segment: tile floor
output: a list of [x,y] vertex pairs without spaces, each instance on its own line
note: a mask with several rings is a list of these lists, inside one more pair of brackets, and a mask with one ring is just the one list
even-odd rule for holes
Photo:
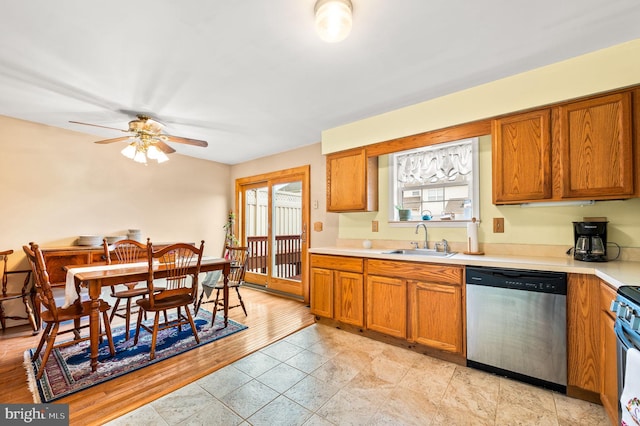
[[107,424],[112,425],[343,425],[609,425],[606,415],[601,406],[567,397],[563,395],[419,354],[323,325],[315,324],[174,392]]

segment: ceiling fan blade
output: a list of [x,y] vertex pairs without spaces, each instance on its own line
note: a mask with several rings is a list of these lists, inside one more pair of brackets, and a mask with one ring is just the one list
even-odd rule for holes
[[115,130],[123,132],[128,132],[128,130],[124,130],[122,129],[105,126],[94,124],[80,122],[74,121],[68,121],[71,123],[89,126],[98,127],[108,129]]
[[121,137],[103,140],[96,141],[95,143],[100,144],[106,144],[123,141],[128,140],[132,137],[130,136],[123,136],[125,137]]
[[168,135],[161,135],[167,138],[165,139],[170,142],[181,143],[196,146],[203,147],[207,147],[208,143],[205,141],[193,139],[174,136]]
[[177,151],[165,143],[161,141],[157,140],[155,143],[155,146],[160,150],[166,154],[170,154],[175,152]]

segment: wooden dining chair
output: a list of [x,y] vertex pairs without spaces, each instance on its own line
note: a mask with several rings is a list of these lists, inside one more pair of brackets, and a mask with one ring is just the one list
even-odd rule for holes
[[[126,332],[125,336],[125,340],[129,340],[130,321],[132,313],[134,314],[138,311],[132,311],[132,300],[138,298],[144,298],[148,293],[148,289],[146,285],[142,286],[138,286],[139,282],[133,282],[115,286],[111,286],[111,292],[110,296],[116,299],[110,315],[110,322],[117,316],[124,319]],[[147,244],[143,244],[135,240],[128,239],[117,241],[110,245],[103,238],[103,244],[104,254],[107,264],[118,263],[133,263],[147,261],[147,245],[151,240],[147,239]],[[124,300],[124,306],[119,305]]]
[[[198,285],[198,276],[200,269],[204,245],[204,241],[202,241],[199,249],[188,243],[177,243],[169,245],[155,252],[151,243],[147,244],[147,254],[149,266],[149,271],[147,283],[148,298],[136,300],[139,309],[134,344],[137,344],[141,327],[152,334],[150,353],[150,360],[155,359],[155,349],[158,331],[177,326],[180,331],[183,325],[190,325],[197,344],[200,342],[189,306],[195,302]],[[177,312],[176,317],[160,324],[160,313],[175,308]],[[151,312],[155,314],[152,328],[142,323],[143,312]],[[156,280],[163,278],[163,291],[156,292]],[[194,273],[187,273],[188,268],[196,264]],[[154,260],[158,260],[160,264],[154,265]],[[184,315],[181,309],[184,308]]]
[[[230,309],[238,307],[242,307],[245,315],[248,315],[240,293],[240,287],[243,285],[246,268],[249,256],[249,251],[248,247],[237,247],[227,246],[225,249],[225,258],[231,260],[230,271],[228,279],[228,287],[235,289],[239,303],[228,307]],[[221,279],[209,280],[205,279],[202,284],[202,290],[195,308],[195,314],[196,316],[202,304],[213,303],[211,324],[213,325],[218,308],[223,308],[225,303],[224,299],[220,297],[220,293],[224,288],[224,281]],[[210,297],[214,289],[216,293],[215,299],[203,300],[204,296]]]
[[[40,379],[44,373],[47,362],[51,353],[54,348],[72,345],[89,339],[89,335],[82,337],[79,330],[89,327],[88,321],[82,324],[81,319],[90,317],[91,307],[91,301],[78,301],[66,308],[58,307],[52,291],[49,276],[42,253],[37,244],[31,243],[31,247],[23,246],[24,251],[32,267],[37,295],[41,304],[45,309],[41,314],[42,321],[46,323],[44,332],[32,357],[32,361],[36,361],[46,342],[46,346],[36,378]],[[107,335],[110,353],[113,357],[115,352],[108,315],[110,305],[99,298],[99,311],[103,314],[104,332],[99,333],[101,337]],[[56,336],[72,332],[75,339],[55,344]],[[60,325],[68,321],[73,321],[73,328],[60,330]]]
[[[2,293],[0,296],[0,324],[3,332],[6,327],[6,319],[20,320],[27,319],[32,327],[35,335],[37,333],[38,327],[34,313],[31,286],[31,270],[7,270],[8,256],[13,253],[13,250],[0,251],[0,260],[3,264],[3,269],[1,281],[2,283]],[[13,300],[21,300],[25,309],[25,316],[7,315],[5,310],[4,303]],[[24,279],[20,291],[8,291],[9,277],[24,274]]]

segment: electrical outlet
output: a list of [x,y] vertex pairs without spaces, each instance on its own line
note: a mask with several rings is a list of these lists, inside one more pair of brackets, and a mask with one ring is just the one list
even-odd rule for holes
[[493,218],[493,232],[496,233],[504,233],[504,218]]
[[373,222],[372,220],[372,232],[378,232],[378,221],[374,220]]

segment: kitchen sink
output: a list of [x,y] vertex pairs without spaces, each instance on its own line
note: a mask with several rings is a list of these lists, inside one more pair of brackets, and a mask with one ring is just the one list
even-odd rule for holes
[[390,254],[413,255],[417,255],[439,257],[450,257],[458,253],[456,252],[442,252],[431,249],[397,249],[383,252],[383,254]]

